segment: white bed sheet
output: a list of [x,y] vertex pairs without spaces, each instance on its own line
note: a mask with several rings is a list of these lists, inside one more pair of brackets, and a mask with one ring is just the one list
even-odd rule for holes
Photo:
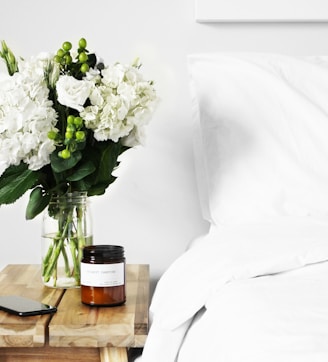
[[190,328],[180,350],[178,361],[183,362],[199,361],[246,362],[303,362],[328,361],[328,262],[323,262],[292,271],[273,275],[238,281],[231,283],[208,300],[200,318],[196,319]]
[[324,362],[328,360],[328,226],[311,225],[242,227],[238,228],[215,228],[206,236],[197,242],[170,267],[160,280],[151,304],[152,324],[141,361],[146,362],[192,362],[197,361],[242,362]]

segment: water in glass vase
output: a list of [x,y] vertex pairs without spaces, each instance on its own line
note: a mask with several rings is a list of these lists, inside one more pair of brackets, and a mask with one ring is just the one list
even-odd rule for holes
[[84,246],[92,245],[92,236],[90,211],[87,205],[87,198],[85,193],[74,193],[53,197],[44,213],[42,232],[42,279],[44,284],[49,287],[60,288],[80,287],[80,264],[82,257]]
[[[80,268],[81,254],[78,249],[83,250],[83,246],[78,247],[77,239],[71,238],[69,241],[65,240],[59,248],[61,242],[60,239],[56,238],[54,234],[42,236],[43,255],[42,266],[42,279],[45,286],[57,288],[69,288],[80,287]],[[93,240],[92,236],[84,237],[84,245],[93,245]],[[58,258],[56,255],[56,261],[52,266],[51,264],[55,257],[55,256],[60,248]]]

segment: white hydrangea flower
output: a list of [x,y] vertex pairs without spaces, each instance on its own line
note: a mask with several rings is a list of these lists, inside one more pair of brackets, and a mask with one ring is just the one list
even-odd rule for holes
[[149,121],[150,117],[156,98],[155,90],[152,85],[144,80],[137,67],[118,63],[106,67],[101,72],[102,77],[94,81],[94,85],[89,98],[91,105],[86,107],[80,112],[80,116],[85,120],[86,127],[93,130],[95,139],[99,141],[111,140],[115,142],[122,138],[123,144],[132,147],[141,143],[143,138],[143,128]]
[[117,88],[122,81],[125,73],[123,65],[119,63],[115,63],[117,64],[110,65],[104,68],[101,73],[102,75],[102,83],[107,86],[113,89]]
[[105,100],[101,90],[101,87],[98,87],[94,86],[91,91],[89,99],[92,104],[92,105],[102,107],[104,106]]
[[48,139],[48,132],[55,129],[57,118],[56,113],[52,106],[52,102],[48,98],[49,91],[44,79],[44,68],[49,60],[49,56],[44,55],[19,62],[19,71],[12,76],[2,76],[0,79],[0,175],[11,165],[17,165],[22,161],[26,163],[31,170],[37,170],[50,163],[50,155],[55,149],[54,143]]
[[90,81],[94,81],[95,82],[100,80],[100,71],[98,69],[90,68],[88,72],[86,74],[84,78],[85,79]]
[[122,138],[122,144],[125,146],[130,147],[134,147],[138,145],[143,143],[145,136],[145,127],[134,127],[127,137]]

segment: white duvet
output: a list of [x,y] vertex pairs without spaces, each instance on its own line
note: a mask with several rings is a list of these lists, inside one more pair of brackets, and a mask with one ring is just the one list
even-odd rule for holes
[[146,362],[278,362],[328,362],[328,227],[324,225],[301,225],[287,226],[279,225],[275,226],[213,228],[209,234],[199,240],[170,267],[160,280],[154,295],[151,306],[152,324],[141,361]]

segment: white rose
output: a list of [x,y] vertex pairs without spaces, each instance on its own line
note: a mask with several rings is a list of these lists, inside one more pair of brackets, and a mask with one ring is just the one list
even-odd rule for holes
[[58,96],[58,100],[62,105],[78,110],[80,113],[83,109],[83,105],[89,96],[91,91],[92,83],[87,80],[78,80],[71,76],[64,75],[60,76],[56,84],[56,87]]

